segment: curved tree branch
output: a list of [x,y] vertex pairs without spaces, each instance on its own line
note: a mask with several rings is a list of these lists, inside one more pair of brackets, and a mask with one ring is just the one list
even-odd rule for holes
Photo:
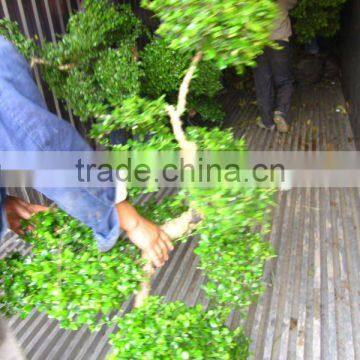
[[[191,233],[191,232],[202,219],[196,211],[189,209],[177,218],[173,219],[166,223],[161,226],[161,230],[167,235],[168,235],[171,240],[175,240],[180,238]],[[141,307],[145,300],[150,294],[151,290],[151,282],[152,278],[155,273],[155,270],[152,264],[148,259],[146,253],[143,253],[142,256],[145,261],[145,264],[143,268],[144,274],[144,280],[141,284],[138,293],[136,294],[134,306],[136,308]]]
[[191,64],[184,78],[180,87],[178,98],[177,111],[179,117],[181,117],[185,111],[186,110],[187,96],[189,92],[191,82],[197,69],[198,65],[200,62],[202,58],[202,53],[198,52],[193,58],[191,62]]
[[[198,65],[202,58],[202,53],[198,52],[193,58],[190,66],[185,75],[179,90],[178,101],[177,106],[168,105],[166,109],[168,113],[174,135],[182,151],[182,155],[186,163],[194,164],[196,153],[198,148],[196,143],[188,140],[184,131],[181,117],[184,113],[186,109],[187,99],[191,83]],[[189,210],[178,217],[162,225],[161,229],[168,235],[170,239],[175,240],[184,236],[190,233],[202,219],[201,215],[190,208]],[[137,308],[141,306],[150,294],[151,290],[151,281],[154,274],[155,270],[148,258],[146,252],[141,255],[145,260],[145,264],[143,269],[145,277],[135,298],[135,302],[134,306]]]
[[[53,66],[54,65],[50,62],[41,58],[33,57],[30,64],[31,68],[33,68],[37,65]],[[63,64],[65,65],[61,65],[57,66],[58,69],[62,71],[68,71],[75,67],[75,64]]]
[[195,142],[191,142],[187,140],[186,135],[183,129],[183,124],[181,120],[181,116],[185,113],[187,101],[187,96],[189,92],[191,82],[193,78],[198,65],[202,58],[202,53],[198,52],[193,58],[190,66],[186,73],[179,90],[178,101],[176,108],[172,105],[168,105],[166,109],[169,116],[173,131],[175,137],[181,149],[185,151],[197,151],[197,146]]

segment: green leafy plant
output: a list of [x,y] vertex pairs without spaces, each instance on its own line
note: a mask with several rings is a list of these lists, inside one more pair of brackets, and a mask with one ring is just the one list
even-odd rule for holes
[[221,124],[224,119],[226,114],[221,104],[213,99],[206,96],[201,96],[197,97],[190,97],[188,106],[190,110],[190,119],[192,119],[198,114],[200,115],[202,120],[206,120],[209,122],[214,123]]
[[170,130],[166,123],[166,113],[165,108],[166,104],[162,96],[156,100],[150,100],[136,96],[124,100],[122,106],[117,108],[110,114],[103,117],[99,116],[98,121],[94,124],[90,133],[90,136],[100,141],[104,144],[110,144],[107,135],[120,128],[126,129],[130,131],[137,137],[137,141],[142,143],[145,141],[145,137],[156,128],[157,135],[168,135]]
[[336,34],[340,27],[340,17],[342,6],[347,0],[300,0],[296,8],[295,7],[291,14],[295,21],[295,31],[299,40],[302,42],[309,42],[317,36],[330,37]]
[[140,85],[139,81],[140,71],[138,65],[134,60],[134,56],[130,48],[124,51],[126,48],[126,44],[119,49],[108,49],[102,52],[95,66],[94,75],[103,96],[108,101],[111,106],[115,107],[119,105],[121,106],[123,100],[139,93],[140,89]]
[[[171,49],[166,41],[161,38],[156,38],[147,45],[141,54],[141,66],[143,70],[143,80],[142,85],[144,93],[150,97],[158,97],[164,94],[172,94],[177,93],[185,72],[189,66],[191,60],[190,56],[184,56],[177,51]],[[213,98],[222,88],[221,79],[221,72],[213,62],[203,62],[199,67],[198,74],[194,79],[190,88],[190,93],[197,95],[206,95]]]
[[116,334],[111,336],[111,343],[115,351],[108,359],[138,359],[151,360],[155,359],[164,360],[170,359],[195,360],[215,359],[232,360],[238,349],[241,349],[242,354],[238,353],[236,359],[245,360],[248,354],[248,341],[240,331],[232,332],[224,326],[222,320],[215,311],[206,312],[200,305],[190,309],[184,304],[180,302],[166,303],[162,302],[160,298],[150,297],[142,307],[128,314],[117,322],[119,330]]
[[[182,79],[183,75],[189,64],[190,60],[183,57],[178,57],[176,51],[169,48],[165,40],[158,38],[148,44],[144,49],[141,55],[141,66],[143,70],[142,87],[144,94],[150,97],[155,98],[162,96],[164,93],[169,94],[173,94],[177,92]],[[157,66],[160,60],[162,66]]]
[[[271,246],[262,239],[268,228],[268,215],[273,191],[253,188],[223,188],[220,184],[211,188],[186,188],[161,204],[151,203],[142,205],[142,212],[158,223],[171,238],[183,240],[192,232],[200,237],[196,252],[207,280],[203,287],[213,306],[206,311],[200,307],[190,308],[179,302],[167,304],[149,295],[153,270],[132,245],[122,241],[109,253],[98,254],[90,231],[60,211],[36,216],[32,222],[35,229],[29,232],[26,239],[33,246],[32,253],[24,257],[17,255],[0,263],[6,277],[0,286],[5,313],[12,309],[26,315],[33,307],[59,320],[63,327],[74,329],[85,323],[94,328],[99,324],[118,325],[119,331],[112,337],[113,359],[245,359],[248,354],[248,343],[240,329],[231,332],[224,324],[231,308],[245,309],[263,290],[261,278],[265,261],[273,256]],[[94,1],[86,0],[84,13],[73,15],[68,26],[68,33],[55,44],[45,44],[31,56],[32,64],[41,66],[44,77],[56,94],[69,102],[74,112],[84,120],[95,119],[91,135],[98,141],[115,150],[179,150],[194,165],[196,151],[242,151],[246,148],[243,140],[235,139],[231,129],[196,127],[183,127],[182,118],[187,111],[202,104],[202,112],[217,112],[207,101],[214,98],[222,86],[219,80],[220,70],[228,66],[235,66],[239,72],[252,65],[264,46],[272,45],[269,37],[277,13],[276,6],[271,0],[253,0],[245,1],[225,0],[197,1],[143,0],[143,6],[155,12],[162,23],[157,31],[163,40],[154,40],[140,52],[136,41],[144,29],[128,7],[117,7],[104,0]],[[130,130],[133,136],[125,145],[111,146],[107,140],[108,134],[120,128]],[[119,320],[111,316],[132,293],[136,293],[134,311]]]
[[[147,45],[141,54],[141,67],[143,71],[142,86],[142,92],[147,96],[151,98],[156,98],[166,94],[166,100],[172,103],[176,102],[177,94],[180,85],[185,72],[189,66],[191,59],[189,56],[185,56],[179,52],[171,49],[166,41],[161,38],[156,38]],[[218,93],[222,90],[221,75],[221,71],[215,66],[214,62],[201,62],[197,75],[192,82],[190,89],[190,95],[192,99],[190,103],[189,109],[199,113],[203,119],[219,122],[223,120],[225,115],[219,103],[215,98]]]
[[43,75],[48,84],[59,98],[67,100],[74,113],[85,122],[98,115],[97,109],[112,109],[117,106],[121,106],[123,100],[138,93],[140,88],[139,80],[140,72],[136,57],[136,40],[145,31],[139,20],[134,16],[129,6],[120,6],[110,5],[106,0],[92,1],[87,0],[84,4],[86,11],[72,16],[67,27],[67,33],[56,43],[44,43],[38,54],[38,58],[33,59],[33,64],[39,64]]
[[[125,5],[118,6],[109,4],[108,0],[84,1],[85,12],[75,14],[71,17],[67,27],[67,33],[56,43],[42,43],[41,47],[37,47],[34,41],[28,40],[21,34],[17,25],[7,20],[1,20],[0,33],[16,44],[33,66],[39,65],[44,78],[59,99],[66,100],[75,114],[85,123],[96,117],[98,124],[101,118],[97,117],[122,106],[123,101],[130,97],[140,95],[151,100],[166,95],[166,100],[172,102],[176,101],[176,93],[184,73],[192,59],[170,49],[166,41],[162,39],[153,39],[141,52],[138,48],[137,43],[140,37],[148,34],[147,30],[134,15],[130,7]],[[211,62],[201,64],[199,78],[193,84],[191,92],[195,95],[213,99],[222,88],[221,81],[221,71]],[[205,111],[203,99],[198,113],[206,119],[220,122],[225,114],[219,110]],[[193,111],[199,102],[194,102]],[[99,108],[103,111],[100,115]]]
[[199,227],[195,230],[200,239],[199,244],[195,251],[200,259],[200,267],[207,275],[207,282],[204,287],[207,294],[214,302],[224,307],[234,307],[244,311],[263,291],[262,275],[265,264],[274,254],[271,244],[263,240],[269,228],[269,214],[273,189],[223,189],[219,187],[208,189],[192,189],[186,198],[203,214],[204,219]]
[[99,253],[91,230],[60,210],[37,214],[30,223],[35,229],[27,233],[24,240],[32,245],[31,254],[24,256],[17,254],[0,261],[0,265],[3,281],[0,285],[0,310],[9,316],[18,313],[25,317],[34,309],[45,312],[49,317],[59,320],[61,327],[75,330],[85,324],[94,329],[111,320],[114,315],[114,311],[136,291],[143,277],[141,257],[137,249],[127,241],[120,241],[110,253]]
[[278,12],[275,3],[270,0],[259,1],[255,0],[244,1],[232,0],[223,1],[215,0],[205,0],[199,1],[185,0],[179,4],[171,0],[142,0],[142,5],[156,13],[162,21],[157,33],[169,41],[172,48],[186,54],[191,54],[201,51],[206,61],[211,60],[217,63],[219,68],[224,68],[228,66],[236,66],[241,74],[245,66],[255,65],[255,57],[261,53],[264,45],[270,45],[269,34],[273,27],[273,22]]
[[33,41],[26,38],[21,32],[17,23],[11,22],[8,18],[0,19],[0,35],[6,38],[6,39],[10,39],[17,48],[23,55],[27,60],[31,59],[34,54],[36,50],[36,46]]

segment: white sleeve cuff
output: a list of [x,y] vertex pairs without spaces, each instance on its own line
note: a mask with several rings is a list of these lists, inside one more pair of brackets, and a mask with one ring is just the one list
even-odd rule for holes
[[[126,182],[122,181],[117,178],[116,177],[115,188],[115,203],[117,204],[122,202],[126,200],[128,194],[127,191],[127,186]],[[121,174],[121,178],[125,178],[122,176],[125,174]],[[121,173],[123,171],[122,169]]]

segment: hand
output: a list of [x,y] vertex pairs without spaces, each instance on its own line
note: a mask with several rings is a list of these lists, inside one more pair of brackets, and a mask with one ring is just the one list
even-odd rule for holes
[[136,227],[129,231],[127,231],[127,235],[132,242],[139,248],[143,251],[144,257],[151,261],[155,267],[162,267],[165,262],[169,260],[169,251],[173,251],[173,246],[170,240],[166,234],[158,227],[147,219],[140,217],[138,224]]
[[30,220],[31,216],[39,212],[45,211],[49,208],[39,205],[31,204],[21,200],[19,198],[8,196],[6,200],[4,205],[4,209],[6,214],[9,228],[16,233],[22,236],[23,232],[21,224],[21,220]]
[[143,251],[143,255],[152,262],[155,267],[161,267],[169,258],[168,252],[173,250],[173,246],[168,236],[157,226],[150,221],[140,216],[130,204],[126,202],[121,202],[117,207],[119,216],[120,226],[126,233],[131,242],[133,242],[137,247]]

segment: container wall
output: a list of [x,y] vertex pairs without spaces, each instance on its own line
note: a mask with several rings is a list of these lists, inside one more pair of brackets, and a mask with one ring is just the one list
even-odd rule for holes
[[343,20],[343,26],[341,39],[342,53],[342,64],[343,84],[345,96],[349,105],[351,122],[354,134],[356,144],[358,149],[360,149],[360,0],[350,0],[345,9]]

